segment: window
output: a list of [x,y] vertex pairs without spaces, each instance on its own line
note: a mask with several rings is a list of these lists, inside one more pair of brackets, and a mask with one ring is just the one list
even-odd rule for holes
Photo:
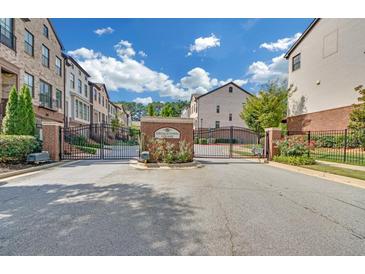
[[79,107],[78,100],[76,100],[75,103],[75,115],[78,119],[79,115]]
[[43,35],[47,38],[49,38],[49,34],[48,27],[45,25],[43,25]]
[[232,121],[232,114],[230,112],[229,117],[229,121]]
[[101,96],[99,92],[98,97],[98,103],[101,104]]
[[232,93],[233,91],[233,87],[229,87],[229,93]]
[[60,76],[62,75],[62,70],[61,65],[62,67],[62,62],[60,58],[56,57],[56,61],[55,65],[56,69],[56,74]]
[[25,52],[31,56],[34,56],[34,36],[27,30],[25,30],[24,43],[24,48]]
[[78,91],[81,95],[82,93],[82,83],[80,79],[78,79]]
[[85,97],[88,97],[88,89],[86,88],[88,88],[86,84],[84,84],[84,91]]
[[73,90],[75,87],[75,75],[72,73],[70,73],[70,86]]
[[28,87],[31,94],[34,99],[34,76],[25,72],[24,79],[24,85],[26,85]]
[[41,105],[50,108],[52,108],[52,86],[47,83],[41,80],[40,81],[40,101]]
[[294,71],[300,68],[301,62],[301,57],[300,53],[298,54],[292,58],[292,71]]
[[97,92],[94,88],[94,101],[98,100],[97,99]]
[[216,107],[216,113],[220,113],[220,106],[218,104]]
[[0,18],[0,43],[1,43],[10,48],[14,50],[15,50],[16,46],[16,42],[15,37],[13,31],[13,18]]
[[62,91],[58,90],[56,90],[56,105],[58,109],[62,109]]
[[220,121],[215,121],[215,128],[219,128],[220,126]]
[[42,45],[42,65],[49,68],[49,50],[46,46]]

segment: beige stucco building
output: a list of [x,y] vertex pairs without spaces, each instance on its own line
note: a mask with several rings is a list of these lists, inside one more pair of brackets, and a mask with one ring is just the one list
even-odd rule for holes
[[109,109],[109,96],[105,85],[101,83],[95,83],[89,82],[89,84],[93,93],[92,102],[93,106],[92,107],[93,111],[91,112],[93,113],[92,118],[92,123],[96,124],[101,123],[106,123],[110,122],[108,118],[109,112],[108,107]]
[[289,130],[319,130],[342,129],[347,128],[352,104],[358,103],[357,99],[358,95],[353,88],[365,84],[365,19],[315,19],[285,56],[288,60],[289,66],[288,84],[292,91],[288,104],[288,116],[287,121]]
[[70,56],[64,55],[65,61],[65,112],[66,114],[65,118],[65,122],[66,126],[77,126],[90,124],[91,120],[91,105],[92,103],[91,98],[91,94],[88,79],[90,76],[80,65],[79,63]]
[[0,18],[0,97],[1,101],[0,108],[0,121],[5,114],[6,105],[11,87],[15,85],[18,89],[27,84],[32,94],[38,127],[46,122],[58,123],[62,125],[64,121],[64,63],[62,55],[63,47],[50,20],[46,19],[30,18]]
[[194,122],[194,128],[214,128],[234,126],[237,127],[247,127],[247,126],[240,116],[243,109],[243,104],[251,94],[234,83],[230,82],[220,87],[201,95],[195,94],[192,95],[189,109],[184,110],[182,115],[185,117],[193,118]]

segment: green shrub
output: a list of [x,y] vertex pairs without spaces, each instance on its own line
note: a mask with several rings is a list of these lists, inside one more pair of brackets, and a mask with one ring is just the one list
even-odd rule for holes
[[179,144],[179,149],[176,156],[177,161],[182,163],[187,162],[191,162],[193,159],[193,155],[191,146],[186,142],[184,141],[180,141]]
[[177,145],[170,143],[163,139],[156,139],[152,138],[148,140],[147,139],[145,149],[150,152],[150,157],[149,162],[179,163],[191,162],[193,158],[192,148],[191,145],[181,140]]
[[0,162],[7,163],[17,163],[22,162],[26,160],[26,156],[31,153],[40,151],[42,145],[39,140],[32,136],[18,135],[0,135]]
[[273,158],[273,162],[274,161],[291,165],[299,166],[302,165],[311,165],[315,164],[315,160],[313,158],[304,156],[274,156]]
[[283,140],[282,140],[277,143],[279,150],[280,155],[283,156],[300,156],[307,155],[309,150],[309,148],[304,136],[288,136]]
[[200,138],[199,140],[199,144],[208,144],[208,142],[206,138]]
[[75,147],[84,152],[90,154],[96,154],[97,150],[96,148],[88,147],[83,146],[75,145]]

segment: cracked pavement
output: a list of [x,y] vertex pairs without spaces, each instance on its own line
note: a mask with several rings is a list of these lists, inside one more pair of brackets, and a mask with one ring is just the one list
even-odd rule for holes
[[365,255],[365,189],[337,183],[245,160],[217,160],[204,160],[204,168],[185,170],[136,170],[125,161],[83,161],[45,170],[28,175],[0,181],[0,255]]

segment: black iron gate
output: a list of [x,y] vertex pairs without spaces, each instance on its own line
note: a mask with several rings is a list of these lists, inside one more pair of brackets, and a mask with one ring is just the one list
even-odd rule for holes
[[239,127],[222,127],[220,128],[200,128],[194,130],[194,157],[231,158],[236,158],[255,157],[262,156],[262,147],[260,144],[260,136],[250,129]]
[[127,127],[121,127],[108,124],[92,124],[83,126],[64,128],[61,132],[61,159],[75,160],[88,159],[126,159],[139,157],[140,150],[139,149],[139,132]]

